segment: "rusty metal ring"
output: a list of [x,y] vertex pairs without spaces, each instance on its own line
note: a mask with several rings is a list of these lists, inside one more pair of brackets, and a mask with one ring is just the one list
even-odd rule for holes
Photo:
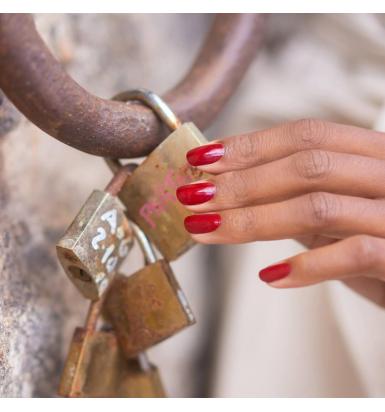
[[[134,89],[122,92],[114,96],[112,100],[127,102],[131,100],[138,100],[144,103],[154,111],[154,112],[168,127],[172,131],[178,128],[181,124],[181,122],[168,105],[158,95],[151,91],[143,88],[138,89]],[[117,158],[104,158],[107,164],[112,172],[115,173],[123,166],[122,162]]]
[[[142,105],[132,103],[126,104],[97,97],[90,94],[72,79],[53,56],[37,32],[32,16],[23,14],[0,14],[0,87],[17,108],[30,120],[47,133],[66,144],[88,153],[110,158],[140,157],[149,153],[163,140],[166,134],[159,121],[152,111]],[[201,129],[207,127],[217,115],[234,92],[262,43],[266,15],[254,14],[224,14],[216,17],[201,49],[194,63],[184,79],[163,97],[182,121],[192,121]]]

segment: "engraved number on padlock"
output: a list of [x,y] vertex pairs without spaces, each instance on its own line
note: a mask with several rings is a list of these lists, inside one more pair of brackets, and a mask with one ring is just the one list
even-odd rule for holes
[[118,193],[125,180],[128,174],[127,169],[123,168],[114,176],[110,184],[114,188],[112,192],[96,190],[92,193],[62,238],[57,245],[57,251],[58,257],[65,271],[71,280],[83,295],[85,297],[92,300],[98,299],[106,289],[110,280],[128,253],[133,243],[133,235],[129,222],[119,201],[114,192]]

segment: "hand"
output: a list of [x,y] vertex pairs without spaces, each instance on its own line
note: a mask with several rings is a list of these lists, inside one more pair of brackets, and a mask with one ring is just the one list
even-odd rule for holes
[[378,132],[315,120],[303,120],[292,123],[287,123],[271,129],[228,138],[194,149],[187,154],[188,161],[194,166],[213,174],[209,181],[194,183],[177,189],[178,199],[195,214],[186,218],[184,225],[198,243],[237,243],[288,238],[296,238],[308,244],[313,239],[315,248],[260,271],[260,277],[272,286],[280,288],[303,286],[330,279],[344,279],[362,276],[385,280],[385,135]]

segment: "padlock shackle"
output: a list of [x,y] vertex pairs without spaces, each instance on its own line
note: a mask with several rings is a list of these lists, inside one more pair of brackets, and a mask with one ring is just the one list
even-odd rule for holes
[[[181,122],[171,109],[160,96],[149,90],[144,88],[137,89],[131,89],[116,95],[111,99],[117,101],[126,102],[134,100],[138,100],[144,103],[153,110],[156,115],[164,122],[171,131],[173,131],[181,125]],[[119,159],[105,158],[105,160],[108,166],[113,173],[117,173],[123,165]]]
[[179,119],[163,99],[159,96],[153,92],[147,89],[143,88],[139,88],[125,91],[114,96],[112,99],[117,101],[126,102],[134,100],[137,100],[143,103],[153,110],[156,115],[166,124],[171,131],[175,130],[181,125],[181,121]]
[[85,324],[85,328],[88,332],[92,332],[96,330],[97,321],[98,321],[101,311],[104,300],[104,298],[106,294],[104,294],[99,300],[90,302],[88,310]]
[[104,192],[107,192],[113,196],[117,196],[122,189],[127,178],[133,172],[137,166],[134,164],[126,164],[128,165],[120,166],[116,165],[113,169],[114,175],[113,177],[106,187]]
[[137,240],[145,258],[146,264],[151,264],[156,262],[157,258],[154,250],[151,243],[148,238],[142,230],[135,223],[131,222],[130,221],[134,235]]

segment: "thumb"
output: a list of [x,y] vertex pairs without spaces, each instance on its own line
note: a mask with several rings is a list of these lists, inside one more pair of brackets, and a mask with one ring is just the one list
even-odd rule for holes
[[285,261],[268,267],[260,271],[259,275],[261,279],[266,282],[271,286],[277,288],[290,288],[310,285],[327,280],[338,279],[344,279],[362,276],[373,277],[381,280],[385,280],[385,239],[364,235],[359,235],[342,240],[331,244],[299,254]]

